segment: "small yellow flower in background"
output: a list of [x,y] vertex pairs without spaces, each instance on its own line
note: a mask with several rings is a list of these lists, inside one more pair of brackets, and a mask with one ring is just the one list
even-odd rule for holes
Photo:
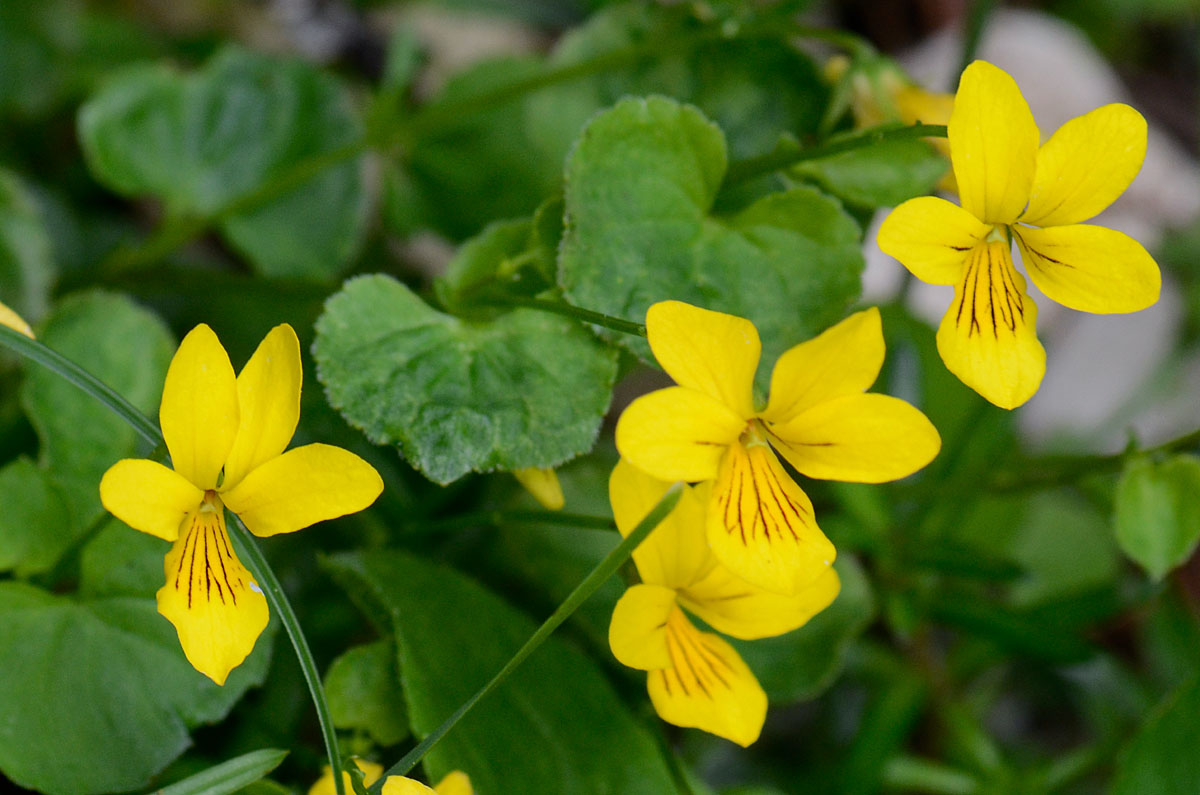
[[[336,789],[331,767],[327,765],[323,768],[322,776],[313,784],[307,795],[336,795]],[[363,774],[363,783],[369,787],[380,778],[385,769],[382,765],[356,758],[352,760]],[[353,793],[352,783],[350,774],[343,770],[342,774],[345,793]]]
[[31,339],[36,339],[31,328],[23,318],[5,304],[0,303],[0,324],[8,327],[23,334]]
[[[802,625],[833,601],[841,587],[835,570],[825,566],[815,580],[794,595],[787,596],[754,587],[735,576],[712,555],[704,535],[708,484],[693,489],[686,486],[676,507],[632,554],[643,583],[630,587],[615,606],[608,639],[615,658],[626,666],[648,671],[648,692],[661,719],[679,726],[699,728],[747,747],[759,737],[767,709],[767,697],[755,677],[734,649],[717,635],[698,631],[680,607],[687,609],[718,631],[745,640],[781,635]],[[622,459],[611,474],[609,488],[614,517],[622,535],[627,535],[664,495],[670,484],[651,477]]]
[[529,493],[546,509],[554,511],[561,510],[565,502],[560,482],[554,470],[549,468],[527,468],[515,470],[511,473]]
[[920,411],[898,398],[866,393],[882,367],[885,349],[879,313],[875,307],[853,315],[822,334],[785,352],[774,366],[766,409],[755,408],[752,392],[761,347],[756,328],[745,319],[669,300],[651,306],[646,317],[647,339],[658,362],[678,385],[637,398],[622,414],[616,428],[616,444],[621,455],[638,468],[660,480],[713,481],[707,511],[707,540],[717,558],[743,580],[779,593],[795,594],[825,572],[836,552],[816,523],[812,503],[775,457],[774,449],[806,477],[869,483],[888,482],[914,473],[934,458],[941,446],[937,430]]
[[219,685],[248,655],[268,620],[268,608],[261,589],[235,555],[226,529],[225,506],[237,514],[253,534],[263,537],[290,532],[368,507],[383,490],[382,480],[373,467],[351,452],[325,444],[311,444],[284,452],[298,424],[302,375],[299,344],[293,329],[285,324],[271,330],[237,378],[226,352],[209,326],[199,325],[184,338],[168,369],[160,410],[160,425],[175,470],[150,460],[121,460],[106,471],[99,488],[104,507],[134,529],[174,542],[164,561],[166,584],[157,593],[158,611],[174,624],[188,661]]
[[1107,208],[1134,179],[1145,156],[1147,129],[1141,114],[1124,104],[1110,104],[1065,123],[1043,146],[1029,107],[1009,74],[985,62],[976,61],[963,72],[947,131],[962,207],[937,197],[920,197],[903,203],[887,217],[877,237],[881,249],[904,264],[921,281],[955,286],[955,297],[937,332],[938,351],[949,370],[986,399],[1003,408],[1019,407],[1037,391],[1045,371],[1045,352],[1036,336],[1036,309],[1010,256],[1014,237],[1028,275],[1048,298],[1073,309],[1096,313],[1125,313],[1147,308],[1157,300],[1162,279],[1156,263],[1140,244],[1118,231],[1081,223]]
[[382,789],[382,795],[473,795],[474,791],[467,775],[460,771],[453,771],[444,778],[432,789],[426,785],[406,777],[389,776]]

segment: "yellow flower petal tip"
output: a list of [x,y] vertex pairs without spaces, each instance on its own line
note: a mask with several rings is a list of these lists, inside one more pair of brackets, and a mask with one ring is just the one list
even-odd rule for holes
[[285,452],[298,420],[301,375],[299,343],[291,326],[279,325],[268,334],[238,378],[214,331],[202,324],[185,336],[168,370],[159,416],[174,470],[149,460],[120,460],[104,474],[99,488],[104,507],[132,527],[174,543],[164,560],[165,584],[157,593],[158,611],[175,626],[187,660],[218,685],[248,656],[268,621],[268,605],[257,583],[235,555],[227,531],[225,507],[237,513],[251,531],[263,536],[292,531],[368,507],[382,491],[383,483],[375,469],[353,453],[329,445],[313,444]]
[[555,471],[549,468],[526,468],[513,470],[512,474],[525,489],[547,510],[557,511],[562,509],[565,503],[562,487]]
[[474,791],[470,780],[466,773],[459,771],[453,771],[448,774],[439,782],[434,787],[435,792],[439,795],[474,795]]
[[34,333],[29,325],[24,319],[8,306],[0,302],[0,324],[16,331],[32,339],[36,339]]
[[437,795],[437,791],[422,783],[408,777],[392,776],[385,781],[381,791],[382,795]]
[[1049,299],[1085,312],[1110,313],[1138,311],[1156,302],[1162,285],[1158,265],[1139,243],[1118,232],[1082,223],[1108,207],[1131,183],[1144,161],[1147,137],[1145,120],[1135,109],[1119,104],[1107,105],[1067,122],[1043,144],[1028,106],[1010,75],[990,64],[977,60],[963,71],[948,127],[950,155],[962,207],[931,196],[913,199],[896,208],[883,222],[877,239],[881,249],[902,262],[919,280],[955,286],[955,297],[937,332],[938,349],[948,369],[989,401],[1005,409],[1023,405],[1038,390],[1045,370],[1045,353],[1036,336],[1036,309],[1012,260],[1012,241],[1019,247],[1026,273]]
[[[335,783],[333,777],[332,769],[326,765],[321,776],[308,791],[308,795],[336,795]],[[376,763],[356,758],[353,763],[362,771],[364,784],[369,787],[377,781],[384,772],[384,767]],[[342,774],[345,793],[353,792],[350,774],[343,770]]]

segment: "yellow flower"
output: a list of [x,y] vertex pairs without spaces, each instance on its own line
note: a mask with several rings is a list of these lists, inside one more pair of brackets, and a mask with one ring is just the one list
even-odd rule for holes
[[[308,795],[337,795],[331,766],[325,765],[321,776],[308,791]],[[384,767],[376,763],[355,758],[354,762],[363,774],[363,782],[365,786],[371,786],[384,773]],[[342,775],[345,794],[353,792],[350,774],[343,770]]]
[[467,775],[460,771],[452,771],[432,789],[425,785],[410,778],[393,776],[388,778],[382,789],[382,795],[473,795],[473,788]]
[[19,315],[5,304],[0,303],[0,324],[8,327],[23,334],[31,339],[35,339],[32,330],[26,321]]
[[[661,719],[679,726],[699,728],[747,747],[758,738],[767,710],[767,697],[755,677],[734,649],[717,635],[698,631],[680,607],[684,607],[718,631],[745,640],[781,635],[802,625],[832,602],[841,587],[835,570],[825,567],[814,581],[795,595],[787,596],[753,587],[720,564],[708,548],[704,532],[708,484],[693,489],[685,488],[675,509],[632,554],[643,583],[630,587],[615,606],[608,637],[614,655],[623,665],[648,671],[648,692]],[[651,477],[622,459],[610,477],[610,497],[618,529],[626,536],[665,493],[670,484]]]
[[512,473],[521,485],[546,509],[557,511],[563,508],[565,501],[560,482],[554,470],[550,468],[526,468],[514,470]]
[[835,549],[818,527],[810,500],[779,463],[774,448],[802,474],[812,478],[874,483],[905,477],[926,465],[941,448],[937,431],[922,413],[900,399],[878,394],[863,394],[880,373],[885,349],[878,309],[858,312],[815,338],[787,350],[775,365],[766,409],[756,410],[751,392],[761,350],[758,333],[748,320],[675,301],[653,304],[645,317],[649,344],[660,365],[679,384],[638,398],[627,408],[616,425],[616,445],[623,458],[661,480],[713,481],[707,514],[707,539],[716,557],[743,580],[779,593],[796,593],[824,572],[834,559]]
[[312,444],[284,452],[298,424],[302,374],[298,339],[289,325],[277,326],[267,335],[236,380],[228,355],[209,326],[199,325],[184,338],[168,369],[160,410],[160,424],[175,470],[150,460],[121,460],[106,472],[100,484],[101,501],[108,510],[131,527],[174,543],[164,562],[166,584],[157,592],[158,611],[175,625],[188,662],[219,685],[245,659],[268,620],[267,604],[260,588],[235,555],[226,529],[225,506],[235,512],[255,535],[263,537],[290,532],[368,507],[383,490],[379,474],[357,455],[330,445]]
[[1118,231],[1080,223],[1102,211],[1123,192],[1139,171],[1146,149],[1146,123],[1138,112],[1123,104],[1110,104],[1065,123],[1043,146],[1028,106],[1010,75],[985,62],[976,61],[963,72],[947,131],[962,207],[933,196],[906,201],[888,216],[877,235],[880,248],[903,263],[919,280],[955,286],[955,297],[937,332],[938,350],[947,367],[965,383],[995,405],[1014,409],[1036,393],[1045,371],[1045,353],[1036,336],[1036,308],[1026,292],[1025,280],[1013,267],[1011,248],[1015,237],[1028,275],[1047,297],[1073,309],[1096,313],[1133,312],[1157,301],[1161,280],[1158,266],[1141,245]]

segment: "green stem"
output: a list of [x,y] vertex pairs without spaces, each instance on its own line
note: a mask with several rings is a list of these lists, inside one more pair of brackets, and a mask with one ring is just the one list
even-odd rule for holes
[[574,306],[561,301],[555,301],[517,296],[484,298],[481,303],[497,306],[511,306],[529,308],[569,317],[625,334],[646,337],[646,327],[641,324]]
[[333,774],[337,795],[344,795],[344,786],[338,740],[318,670],[300,624],[282,587],[251,534],[239,517],[230,513],[234,521],[229,526],[231,531],[230,535],[242,554],[242,559],[260,586],[271,608],[279,618],[287,633],[295,651],[315,707]]
[[494,690],[574,612],[592,593],[627,561],[637,547],[674,508],[682,492],[682,484],[676,482],[625,539],[601,561],[492,679],[463,704],[440,725],[387,771],[370,789],[371,795],[379,795],[388,777],[405,775],[482,699]]
[[908,140],[927,137],[946,137],[946,125],[915,124],[907,127],[876,127],[861,131],[818,146],[805,147],[793,140],[782,140],[772,152],[732,163],[727,170],[722,188],[726,189],[775,172],[801,162],[820,159],[865,147],[893,141]]
[[[245,553],[243,559],[251,573],[264,589],[264,594],[288,632],[310,690],[324,737],[338,795],[345,793],[336,736],[316,666],[294,613],[272,570],[240,520],[235,517],[232,536]],[[146,440],[156,446],[165,443],[157,425],[121,395],[77,364],[39,342],[7,327],[0,326],[0,343],[29,359],[46,367],[114,412]]]

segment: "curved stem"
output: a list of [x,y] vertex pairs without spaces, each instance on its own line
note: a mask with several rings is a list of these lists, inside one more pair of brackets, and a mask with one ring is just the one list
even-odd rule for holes
[[368,791],[373,795],[379,795],[388,777],[405,775],[482,699],[496,688],[572,614],[604,582],[622,565],[628,560],[634,550],[674,508],[682,492],[682,483],[675,483],[625,539],[605,557],[571,593],[566,599],[492,679],[464,703],[440,725],[387,771]]
[[505,296],[486,299],[480,302],[495,306],[511,306],[529,308],[569,317],[625,334],[646,337],[645,325],[574,306],[563,302],[517,296]]
[[[243,559],[251,573],[260,584],[269,603],[281,620],[291,640],[311,694],[324,737],[338,795],[344,795],[344,785],[336,735],[325,698],[318,671],[297,619],[283,590],[266,560],[241,521],[235,516],[231,536],[245,554]],[[77,364],[41,343],[4,326],[0,326],[0,342],[17,353],[46,367],[114,412],[146,440],[155,445],[163,444],[163,437],[157,425],[116,391]]]

